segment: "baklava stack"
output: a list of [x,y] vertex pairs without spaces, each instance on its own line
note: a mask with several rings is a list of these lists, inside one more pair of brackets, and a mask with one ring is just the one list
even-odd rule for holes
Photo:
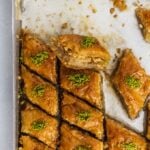
[[103,112],[103,106],[102,93],[101,86],[102,80],[98,72],[93,71],[89,69],[78,70],[66,68],[65,66],[56,60],[56,57],[48,46],[34,35],[27,32],[23,32],[22,41],[21,59],[22,61],[20,68],[21,72],[21,77],[23,81],[22,87],[23,91],[23,96],[21,96],[20,100],[21,116],[20,114],[21,124],[21,131],[19,143],[19,150],[53,150],[57,149],[64,150],[103,150],[103,140],[104,136],[103,119],[104,119]]
[[[107,116],[106,116],[104,122],[104,110],[102,92],[102,79],[98,70],[104,69],[108,63],[110,58],[109,53],[100,44],[95,38],[76,35],[61,35],[51,41],[51,48],[34,35],[24,31],[22,37],[22,43],[20,72],[23,83],[21,84],[23,91],[23,95],[20,99],[20,103],[21,113],[20,117],[21,123],[19,146],[19,150],[101,150],[105,149],[112,150],[147,150],[147,142],[145,138],[124,126],[119,122]],[[135,119],[143,107],[147,96],[150,92],[150,78],[146,74],[144,70],[140,65],[136,58],[131,51],[127,49],[120,60],[119,65],[117,69],[111,78],[115,88],[122,97],[130,118]],[[150,130],[148,126],[147,131],[147,138],[150,139]],[[150,113],[150,105],[147,106]],[[60,61],[57,60],[58,57]]]

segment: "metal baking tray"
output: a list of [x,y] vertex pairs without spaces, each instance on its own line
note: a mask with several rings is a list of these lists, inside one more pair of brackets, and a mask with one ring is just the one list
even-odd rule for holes
[[[14,145],[13,150],[16,150],[18,145],[18,115],[19,113],[17,97],[18,82],[17,78],[18,74],[19,50],[19,40],[17,36],[21,28],[25,28],[26,27],[30,29],[34,32],[39,34],[41,38],[47,41],[47,37],[51,35],[61,34],[66,33],[73,33],[87,35],[92,35],[98,38],[110,51],[112,58],[111,62],[107,69],[107,73],[110,74],[116,65],[117,59],[113,61],[115,57],[119,58],[120,56],[116,51],[117,47],[122,50],[125,48],[131,48],[136,56],[139,60],[143,68],[145,68],[146,72],[150,75],[150,44],[146,43],[143,39],[142,35],[138,27],[138,24],[134,12],[135,7],[136,9],[135,3],[137,3],[137,0],[127,0],[128,9],[123,12],[119,12],[116,8],[115,13],[118,17],[114,17],[110,12],[110,8],[113,8],[112,3],[108,0],[76,0],[34,0],[12,0],[12,14],[13,24],[12,28],[13,34],[13,96],[13,124],[14,134],[13,141]],[[106,114],[110,115],[112,117],[116,118],[125,124],[129,126],[141,134],[144,130],[144,122],[145,118],[144,111],[141,111],[139,117],[134,120],[130,120],[119,99],[117,95],[106,78],[103,73],[103,86],[105,105]],[[149,0],[140,0],[140,3],[149,6],[150,4]],[[62,25],[67,22],[67,28],[63,29]],[[116,109],[111,109],[114,105]]]

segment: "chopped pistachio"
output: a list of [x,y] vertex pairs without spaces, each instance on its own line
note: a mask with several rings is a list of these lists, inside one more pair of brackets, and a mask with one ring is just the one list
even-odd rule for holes
[[49,54],[47,51],[42,51],[44,52],[40,52],[34,56],[31,57],[31,59],[32,63],[36,65],[41,65],[47,58],[48,60]]
[[138,150],[137,146],[133,143],[131,142],[127,143],[123,143],[122,146],[123,150]]
[[22,97],[23,93],[24,93],[22,88],[19,88],[18,91],[18,99]]
[[32,123],[31,125],[33,130],[38,130],[36,131],[44,129],[46,126],[46,122],[42,120],[37,120],[33,122]]
[[91,147],[92,146],[81,145],[77,145],[79,146],[76,146],[74,150],[92,150]]
[[40,97],[44,95],[45,89],[43,85],[36,85],[33,89],[33,95],[38,96]]
[[89,111],[82,111],[78,113],[77,116],[80,121],[85,121],[89,119],[90,115],[91,115]]
[[87,48],[92,46],[96,43],[96,39],[92,37],[84,37],[81,43],[81,46],[85,48]]
[[77,73],[75,74],[69,75],[68,79],[76,86],[80,86],[85,84],[85,83],[89,81],[89,76],[85,74],[80,73],[82,74],[78,73]]
[[125,83],[130,87],[134,89],[137,88],[139,88],[141,84],[139,79],[138,79],[133,76],[126,76],[125,79]]

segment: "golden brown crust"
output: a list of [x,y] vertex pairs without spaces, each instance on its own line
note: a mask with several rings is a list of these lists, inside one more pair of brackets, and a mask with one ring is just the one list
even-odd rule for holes
[[50,114],[55,115],[57,115],[58,109],[58,102],[56,88],[51,84],[47,82],[46,82],[39,77],[35,75],[34,74],[29,72],[23,65],[21,68],[21,72],[24,83],[24,92],[28,98],[31,102],[37,105],[46,111]]
[[139,135],[135,133],[134,132],[129,130],[122,125],[116,121],[113,120],[109,118],[107,118],[106,121],[106,128],[108,143],[109,150],[123,150],[126,146],[126,150],[128,145],[130,147],[132,144],[132,147],[142,150],[147,150],[147,144],[145,139]]
[[[98,40],[92,37],[87,37],[79,35],[71,34],[67,34],[65,35],[61,35],[55,38],[52,38],[50,42],[51,47],[54,52],[61,61],[63,65],[64,65],[69,68],[76,69],[94,69],[100,71],[98,70],[104,69],[107,65],[110,59],[110,55],[106,49],[98,42]],[[87,42],[85,42],[85,48],[82,44],[82,43],[85,38],[90,38],[94,39],[95,42],[89,46],[87,43],[91,40],[87,40]]]
[[121,11],[123,11],[127,9],[126,0],[111,0],[113,1],[113,5],[119,9]]
[[[90,70],[77,70],[69,69],[63,66],[61,66],[60,74],[61,86],[62,87],[70,92],[71,92],[79,97],[84,99],[93,105],[101,109],[103,106],[102,98],[101,87],[101,79],[100,74]],[[75,85],[68,79],[70,75],[74,75],[75,74],[84,74],[88,76],[89,77],[89,81],[84,84],[85,85],[77,86]]]
[[147,120],[148,118],[147,123],[147,134],[146,135],[147,139],[149,139],[150,141],[150,103],[149,101],[147,108],[148,113],[148,117]]
[[[103,113],[98,110],[97,110],[86,104],[80,100],[68,94],[64,93],[63,95],[62,106],[62,115],[63,119],[67,120],[70,123],[78,126],[88,131],[89,131],[94,134],[100,139],[104,138],[103,137]],[[78,115],[81,113],[87,113],[87,115],[85,114],[83,114],[87,116],[80,116]],[[86,118],[87,117],[87,120]]]
[[55,150],[51,148],[50,148],[46,145],[34,139],[29,136],[21,136],[20,141],[20,142],[22,146],[22,147],[19,148],[19,150]]
[[[123,101],[126,106],[127,111],[131,119],[135,119],[137,116],[140,110],[143,108],[145,100],[150,92],[150,78],[146,75],[145,70],[141,67],[139,63],[133,54],[130,50],[125,50],[124,54],[120,61],[120,63],[117,70],[112,78],[112,82],[123,98]],[[135,81],[132,81],[132,78],[134,78]],[[136,82],[138,83],[135,83]]]
[[72,128],[66,124],[62,124],[61,129],[61,139],[60,146],[59,150],[73,150],[79,146],[85,146],[89,147],[93,150],[103,150],[103,143],[100,141],[93,138],[88,135],[84,134],[81,132],[73,128]]
[[[22,53],[23,63],[27,65],[28,67],[36,72],[49,80],[50,80],[55,83],[56,83],[56,57],[49,47],[42,41],[39,39],[34,35],[27,31],[23,31],[22,38]],[[31,58],[36,56],[42,52],[46,52],[47,53],[47,57],[44,59],[43,60],[40,64],[34,63],[33,62]]]
[[136,15],[138,19],[140,26],[141,24],[142,29],[141,29],[143,33],[143,35],[146,41],[149,42],[150,42],[150,9],[147,9],[145,8],[140,7],[136,9]]
[[[21,128],[21,132],[25,133],[37,138],[41,141],[48,145],[49,146],[53,148],[56,148],[57,139],[58,135],[58,122],[55,118],[51,117],[34,107],[28,104],[27,105],[25,109],[21,111],[21,122],[22,126]],[[41,122],[43,123],[40,123]]]

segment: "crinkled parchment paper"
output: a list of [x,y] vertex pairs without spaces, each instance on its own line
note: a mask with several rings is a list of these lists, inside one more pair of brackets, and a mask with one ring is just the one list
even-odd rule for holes
[[[144,4],[149,7],[150,1],[148,0],[127,0],[128,9],[123,12],[119,12],[116,8],[113,14],[110,13],[110,10],[113,6],[111,0],[23,0],[22,3],[22,13],[21,17],[22,23],[22,27],[25,28],[26,27],[30,29],[34,32],[39,34],[43,39],[47,40],[49,36],[64,33],[73,33],[87,35],[92,35],[98,38],[109,50],[113,59],[107,69],[108,74],[112,74],[111,73],[114,67],[117,59],[121,55],[115,50],[118,48],[122,49],[127,48],[132,48],[135,55],[139,60],[141,64],[146,70],[146,72],[150,74],[150,44],[146,43],[143,39],[141,32],[139,29],[137,21],[135,17],[135,11],[136,5]],[[141,112],[138,118],[134,120],[130,120],[119,99],[111,85],[104,75],[103,92],[104,92],[105,108],[106,113],[113,117],[118,119],[124,123],[130,126],[134,129],[142,133],[144,129],[144,111]]]

